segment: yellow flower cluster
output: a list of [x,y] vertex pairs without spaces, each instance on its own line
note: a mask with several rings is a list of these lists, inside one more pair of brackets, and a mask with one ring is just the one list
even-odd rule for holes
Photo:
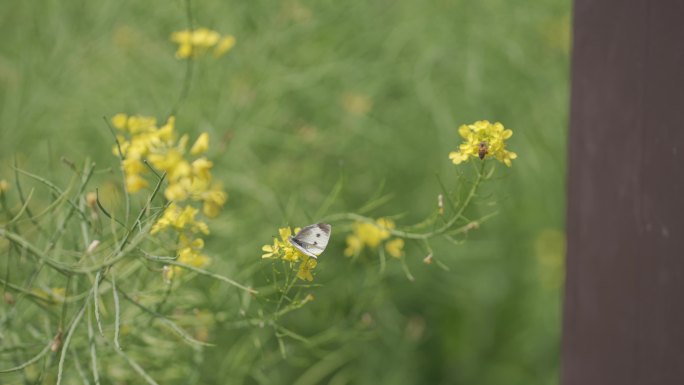
[[517,153],[505,150],[505,141],[511,137],[513,133],[511,129],[505,129],[501,123],[497,122],[493,124],[486,120],[467,125],[463,125],[459,128],[458,132],[466,141],[459,146],[459,151],[453,151],[448,155],[454,164],[459,164],[473,158],[485,159],[486,157],[490,158],[494,158],[510,167],[513,159],[517,159]]
[[[200,238],[191,239],[182,234],[179,237],[179,242],[177,248],[178,257],[177,261],[189,265],[196,267],[203,267],[209,264],[212,260],[207,256],[201,253],[204,246],[204,240]],[[163,273],[165,281],[171,281],[174,277],[182,272],[182,267],[174,266]]]
[[390,230],[395,229],[395,224],[391,219],[383,218],[378,218],[375,223],[364,222],[358,221],[352,224],[353,233],[347,236],[346,240],[347,244],[344,254],[349,257],[357,255],[366,247],[370,249],[377,249],[384,241],[384,248],[389,255],[396,258],[401,258],[404,254],[404,240],[400,238],[392,239],[386,242],[391,236]]
[[[178,139],[175,130],[175,117],[170,117],[162,127],[157,127],[156,118],[143,116],[129,116],[125,114],[116,114],[112,120],[113,126],[128,135],[117,135],[118,145],[121,149],[123,160],[122,166],[126,176],[126,185],[129,192],[134,193],[150,185],[143,176],[149,171],[142,161],[146,160],[155,168],[166,172],[168,184],[164,191],[165,198],[177,203],[189,200],[202,202],[204,216],[216,217],[227,200],[227,195],[218,183],[213,183],[211,174],[212,162],[200,155],[207,151],[209,142],[208,133],[202,133],[189,150],[189,154],[197,158],[193,160],[187,159],[186,154],[189,137],[184,135]],[[119,148],[114,146],[113,153],[118,155]]]
[[[153,167],[166,173],[167,177],[167,185],[164,190],[164,197],[171,202],[150,230],[152,235],[167,229],[172,230],[178,234],[179,243],[177,247],[178,261],[198,267],[208,264],[210,259],[201,253],[205,241],[196,235],[210,233],[207,224],[198,218],[199,210],[191,202],[201,202],[203,215],[211,218],[218,215],[227,199],[227,195],[218,184],[213,182],[210,170],[214,164],[202,155],[208,150],[209,138],[207,133],[202,133],[188,151],[189,136],[184,135],[179,138],[175,130],[175,117],[170,117],[164,125],[158,128],[156,118],[144,116],[130,116],[121,113],[112,117],[112,125],[121,132],[117,136],[118,143],[112,150],[117,155],[121,152],[127,190],[132,194],[150,186],[144,176],[151,171],[143,162],[147,161]],[[166,278],[179,271],[173,268]]]
[[[264,245],[261,250],[265,252],[261,257],[265,259],[281,259],[289,262],[292,264],[302,261],[299,266],[297,277],[303,280],[310,281],[314,280],[312,272],[318,263],[316,259],[302,253],[298,250],[290,243],[289,238],[294,233],[290,227],[280,228],[279,231],[280,239],[274,237],[273,244]],[[296,234],[300,229],[295,227],[294,234]]]
[[213,48],[213,57],[220,57],[232,49],[236,42],[235,37],[231,35],[221,36],[218,32],[205,28],[198,28],[193,30],[183,30],[172,33],[171,37],[171,41],[179,45],[176,54],[177,58],[182,59],[200,56]]
[[171,228],[181,234],[187,232],[209,234],[208,224],[195,218],[199,210],[191,206],[180,207],[175,203],[171,203],[166,209],[161,217],[153,226],[151,230],[151,234],[155,234],[166,228]]

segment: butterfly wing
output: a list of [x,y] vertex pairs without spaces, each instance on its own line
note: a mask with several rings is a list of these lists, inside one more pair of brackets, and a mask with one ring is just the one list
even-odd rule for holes
[[331,225],[323,223],[317,223],[319,224],[310,225],[303,228],[293,237],[289,238],[291,244],[301,252],[314,258],[321,254],[326,248],[330,238],[331,232]]

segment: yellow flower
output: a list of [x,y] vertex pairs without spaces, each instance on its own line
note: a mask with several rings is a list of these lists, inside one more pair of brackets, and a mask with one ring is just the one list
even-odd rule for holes
[[220,36],[218,32],[204,28],[197,28],[193,33],[191,39],[191,43],[196,46],[203,47],[209,47],[213,46],[217,44],[220,38]]
[[373,250],[377,250],[384,242],[384,247],[387,253],[392,257],[399,258],[403,256],[404,240],[400,238],[397,238],[387,241],[391,235],[391,230],[395,228],[395,224],[391,219],[385,218],[378,218],[375,223],[363,222],[358,221],[352,224],[353,233],[347,236],[346,240],[347,246],[343,254],[349,257],[357,255],[366,247]]
[[147,170],[145,166],[139,159],[134,158],[125,158],[122,163],[122,167],[126,174],[127,175],[140,174]]
[[264,245],[261,250],[265,252],[262,256],[263,259],[273,258],[278,256],[280,247],[280,242],[276,239],[274,239],[273,244],[274,245]]
[[204,222],[194,219],[199,210],[191,206],[181,207],[174,203],[171,203],[166,209],[161,217],[153,226],[151,230],[151,234],[154,234],[165,229],[170,227],[180,232],[187,229],[193,232],[201,232],[205,234],[209,234],[208,226]]
[[139,191],[145,188],[149,185],[147,181],[138,174],[132,174],[126,176],[126,187],[129,193],[134,193]]
[[229,35],[220,40],[220,41],[216,46],[214,50],[214,57],[219,57],[223,55],[232,49],[236,42],[235,36]]
[[188,189],[189,191],[190,182],[188,178],[184,178],[177,181],[170,183],[164,192],[164,196],[170,201],[180,202],[185,200],[189,197]]
[[517,159],[517,154],[505,149],[505,141],[511,137],[513,133],[511,129],[505,129],[501,123],[497,122],[493,124],[485,120],[468,125],[462,125],[458,131],[460,135],[465,141],[459,146],[459,150],[450,152],[449,157],[454,164],[459,164],[473,158],[485,159],[486,158],[494,158],[510,167],[513,159]]
[[385,245],[386,250],[389,255],[395,258],[401,258],[404,254],[403,250],[404,246],[404,240],[400,238],[396,238],[387,242]]
[[191,155],[198,155],[207,151],[209,143],[209,137],[207,132],[200,134],[200,135],[195,142],[192,147],[190,151]]
[[235,38],[230,35],[223,37],[217,32],[203,27],[192,31],[188,30],[177,31],[171,34],[170,40],[179,45],[175,56],[180,59],[195,57],[205,53],[210,48],[214,47],[214,56],[218,57],[229,51],[235,45]]
[[128,117],[126,127],[128,131],[132,134],[136,134],[142,132],[146,132],[151,131],[156,129],[156,125],[157,123],[156,118],[152,117],[136,115]]
[[347,246],[344,251],[344,255],[350,257],[357,255],[360,253],[364,246],[364,245],[360,238],[354,235],[348,235],[346,239]]
[[[209,143],[208,134],[202,133],[193,145],[189,155],[187,151],[189,136],[185,134],[178,139],[175,130],[175,117],[170,116],[164,125],[158,128],[156,118],[136,115],[132,116],[121,113],[112,117],[112,125],[124,133],[117,135],[118,144],[112,148],[113,155],[124,155],[121,166],[125,175],[126,186],[129,192],[134,193],[149,186],[144,176],[151,171],[144,162],[149,162],[152,168],[165,172],[168,184],[163,193],[166,199],[171,202],[151,228],[151,234],[155,234],[167,229],[175,231],[180,237],[181,241],[176,248],[179,261],[194,266],[200,267],[209,263],[209,258],[201,252],[204,241],[196,235],[210,233],[206,223],[198,218],[201,203],[204,216],[211,217],[217,216],[227,199],[227,195],[216,182],[212,184],[211,169],[214,163],[203,157],[193,160],[190,155],[198,155],[207,151]],[[174,34],[173,38],[181,44],[181,49],[189,48],[193,55],[193,45],[204,48],[218,44],[218,34],[210,30],[200,29],[196,33],[182,32]],[[168,267],[163,275],[164,279],[168,282],[183,269]],[[194,206],[188,200],[195,201]]]
[[178,49],[176,53],[176,57],[180,59],[184,58],[188,58],[192,56],[193,56],[193,46],[190,44],[181,44]]
[[354,234],[362,244],[371,248],[377,248],[381,242],[390,237],[390,233],[389,230],[394,228],[395,224],[391,219],[381,218],[374,223],[362,222],[357,222],[352,225],[352,227]]
[[210,260],[207,256],[200,253],[204,246],[204,241],[200,238],[190,240],[184,236],[181,236],[180,247],[178,251],[178,261],[195,267],[203,267],[209,264]]
[[[177,252],[179,262],[192,266],[201,268],[206,266],[212,261],[209,257],[201,253],[204,246],[204,241],[200,238],[192,239],[182,234],[180,234],[179,241]],[[184,268],[177,266],[170,268],[166,265],[161,275],[166,283],[170,283],[173,278],[182,274]]]
[[207,182],[211,180],[211,175],[210,170],[213,166],[212,162],[203,157],[199,158],[192,162],[192,172],[195,177],[201,178]]
[[10,187],[10,185],[5,179],[1,179],[0,182],[0,193],[4,193],[8,191]]
[[171,148],[166,151],[149,155],[148,158],[149,162],[156,168],[166,172],[170,181],[175,181],[183,177],[186,177],[190,175],[192,170],[189,162],[185,159],[181,150],[177,148]]
[[207,191],[202,195],[203,203],[203,213],[208,217],[212,218],[217,216],[228,198],[228,195],[216,184],[212,189]]
[[177,31],[172,33],[171,37],[171,41],[180,44],[190,44],[192,35],[191,31],[187,30],[180,30],[182,31]]
[[172,143],[175,139],[175,116],[170,116],[164,126],[160,127],[157,132],[158,138],[162,141],[166,143]]
[[309,256],[304,256],[303,260],[299,266],[297,277],[302,280],[313,281],[313,276],[312,271],[317,265],[317,260],[313,258],[307,257]]
[[265,253],[261,255],[263,259],[279,259],[290,262],[292,267],[294,263],[301,261],[297,271],[297,278],[311,282],[313,278],[312,270],[317,266],[317,260],[302,253],[290,243],[289,238],[294,233],[300,232],[298,227],[293,230],[289,227],[279,228],[279,233],[280,239],[276,238],[273,239],[273,245],[269,244],[262,246],[262,251]]
[[[290,227],[287,227],[279,229],[280,240],[276,238],[273,241],[273,245],[268,244],[263,246],[261,250],[265,252],[261,258],[267,259],[271,258],[280,259],[292,262],[296,262],[308,256],[306,256],[300,252],[290,243],[289,238],[293,233],[292,229]],[[299,231],[299,228],[294,228],[295,233]]]
[[112,125],[116,128],[120,130],[126,130],[128,117],[126,114],[122,113],[118,113],[111,119]]

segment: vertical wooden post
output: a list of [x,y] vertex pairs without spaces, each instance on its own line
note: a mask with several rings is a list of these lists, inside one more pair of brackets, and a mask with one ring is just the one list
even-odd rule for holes
[[562,385],[679,385],[684,384],[684,0],[576,0],[574,7],[574,49],[573,54],[567,221],[568,247],[562,354]]

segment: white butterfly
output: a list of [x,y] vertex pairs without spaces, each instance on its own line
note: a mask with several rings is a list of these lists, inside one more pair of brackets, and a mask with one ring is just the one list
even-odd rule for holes
[[324,251],[329,241],[331,234],[331,225],[323,223],[319,223],[303,227],[294,237],[290,236],[289,239],[290,243],[299,251],[311,257],[316,258]]

